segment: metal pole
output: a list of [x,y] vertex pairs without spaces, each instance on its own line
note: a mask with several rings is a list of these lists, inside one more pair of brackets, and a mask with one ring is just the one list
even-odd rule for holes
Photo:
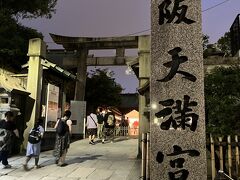
[[147,133],[147,141],[146,156],[146,179],[149,180],[150,180],[150,169],[149,160],[150,146],[150,133]]
[[144,133],[142,133],[142,167],[141,174],[141,178],[144,180],[146,179],[146,134]]

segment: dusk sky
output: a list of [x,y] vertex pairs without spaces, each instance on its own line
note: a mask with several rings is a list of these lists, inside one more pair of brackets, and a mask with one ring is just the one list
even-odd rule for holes
[[[52,43],[49,33],[71,36],[87,36],[91,37],[106,36],[122,36],[146,30],[149,30],[141,34],[150,34],[150,8],[151,0],[58,0],[56,8],[56,12],[51,19],[40,18],[29,20],[23,20],[22,24],[33,28],[43,33],[45,40],[50,48],[54,48],[59,47]],[[211,43],[215,43],[226,31],[228,31],[235,18],[240,12],[240,0],[202,0],[202,9],[203,11],[220,3],[225,1],[227,2],[207,11],[203,12],[203,33],[209,35]],[[117,82],[121,84],[125,90],[124,92],[136,92],[136,88],[138,87],[138,81],[134,75],[126,75],[125,73],[126,67],[110,68],[115,71]],[[102,54],[104,53],[102,52],[95,55]]]

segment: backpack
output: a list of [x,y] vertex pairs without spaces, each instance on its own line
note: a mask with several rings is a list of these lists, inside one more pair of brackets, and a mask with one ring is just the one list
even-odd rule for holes
[[111,114],[109,114],[107,120],[107,124],[110,126],[114,126],[114,116]]
[[66,133],[68,129],[68,126],[64,120],[60,119],[59,120],[58,125],[56,129],[56,131],[59,136],[64,136]]
[[0,128],[0,151],[5,150],[6,150],[8,145],[9,145],[11,136],[10,131],[6,130],[7,129]]
[[102,114],[98,114],[97,116],[98,124],[102,124],[104,120],[104,118]]
[[33,128],[30,132],[28,137],[28,141],[32,144],[36,144],[40,142],[41,140],[41,133],[39,129],[40,128]]

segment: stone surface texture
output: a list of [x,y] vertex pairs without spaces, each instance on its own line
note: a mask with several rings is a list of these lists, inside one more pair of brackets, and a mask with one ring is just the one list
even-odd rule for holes
[[[139,179],[141,175],[140,171],[141,161],[136,159],[137,155],[138,147],[138,139],[133,139],[121,137],[117,138],[114,144],[107,141],[105,144],[102,144],[100,140],[96,145],[89,145],[87,140],[83,140],[75,142],[71,145],[69,151],[67,155],[67,160],[68,166],[64,167],[59,167],[54,163],[54,159],[52,155],[52,151],[49,151],[41,153],[40,164],[45,167],[38,169],[32,169],[27,172],[24,171],[22,165],[25,161],[25,157],[21,156],[13,157],[9,159],[9,163],[14,167],[11,169],[2,169],[2,165],[0,165],[0,180],[46,180],[84,180],[82,179],[91,180],[135,180]],[[31,160],[29,166],[31,169],[34,165],[34,160]]]
[[[151,152],[150,156],[151,160],[151,180],[165,180],[170,179],[168,173],[169,172],[175,172],[182,169],[187,169],[189,172],[188,180],[203,180],[207,179],[207,175],[205,130],[204,93],[204,83],[202,43],[201,14],[201,0],[185,0],[180,2],[180,6],[184,5],[188,6],[186,17],[197,22],[189,25],[183,22],[176,24],[173,23],[177,18],[171,23],[159,25],[159,11],[158,6],[165,0],[152,0],[151,5],[151,25],[152,29],[151,36],[151,81],[150,88],[152,109],[151,110]],[[185,130],[162,130],[159,125],[170,117],[160,118],[156,118],[155,113],[156,113],[165,108],[158,102],[170,99],[183,101],[184,94],[190,96],[190,101],[196,101],[198,105],[192,108],[194,113],[199,115],[198,123],[195,132],[191,131],[187,126]],[[167,76],[171,68],[166,68],[163,64],[172,60],[172,58],[168,51],[176,47],[181,47],[182,49],[178,56],[188,56],[188,61],[180,65],[178,70],[185,71],[193,75],[197,78],[196,82],[192,82],[182,77],[184,76],[177,73],[172,80],[165,82],[158,82],[157,79],[162,79]],[[200,156],[196,157],[191,157],[186,154],[170,157],[166,155],[173,152],[173,145],[178,145],[184,150],[194,149],[200,152]],[[172,168],[168,162],[177,158],[184,158],[185,162],[182,168]],[[160,150],[165,155],[163,163],[158,163],[156,160],[157,154]],[[171,0],[172,4],[168,7],[171,12],[175,0]]]

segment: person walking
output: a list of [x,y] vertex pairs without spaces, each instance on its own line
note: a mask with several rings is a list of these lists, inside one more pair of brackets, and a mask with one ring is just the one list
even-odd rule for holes
[[26,157],[25,164],[23,164],[23,167],[25,171],[29,171],[28,164],[28,163],[31,159],[33,156],[35,159],[35,168],[39,169],[42,166],[38,165],[40,152],[41,152],[41,140],[43,137],[44,132],[43,123],[43,119],[39,118],[34,127],[29,133],[28,143],[27,146]]
[[55,148],[53,152],[53,154],[56,159],[55,163],[59,166],[62,167],[66,166],[65,160],[67,152],[70,146],[70,138],[72,131],[72,122],[70,119],[71,115],[71,111],[67,110],[64,114],[62,118],[58,120],[54,128],[56,129],[56,137]]
[[5,119],[0,121],[0,163],[1,161],[4,167],[4,169],[8,169],[12,167],[8,162],[8,157],[11,150],[13,138],[14,134],[18,139],[19,137],[19,133],[17,129],[16,125],[13,120],[14,119],[14,115],[13,112],[9,111],[5,113]]
[[112,144],[114,139],[114,134],[116,123],[115,115],[114,114],[109,107],[108,109],[107,107],[107,112],[104,117],[104,133],[103,133],[104,135],[102,139],[102,141],[103,145],[106,139],[108,135],[111,142]]
[[99,107],[101,108],[98,108],[97,113],[97,135],[99,139],[102,139],[103,133],[104,119],[103,108]]
[[97,115],[93,113],[90,113],[87,117],[87,123],[86,123],[88,135],[89,135],[89,144],[90,144],[94,145],[95,144],[94,140],[96,135],[97,135],[97,121],[98,123]]

